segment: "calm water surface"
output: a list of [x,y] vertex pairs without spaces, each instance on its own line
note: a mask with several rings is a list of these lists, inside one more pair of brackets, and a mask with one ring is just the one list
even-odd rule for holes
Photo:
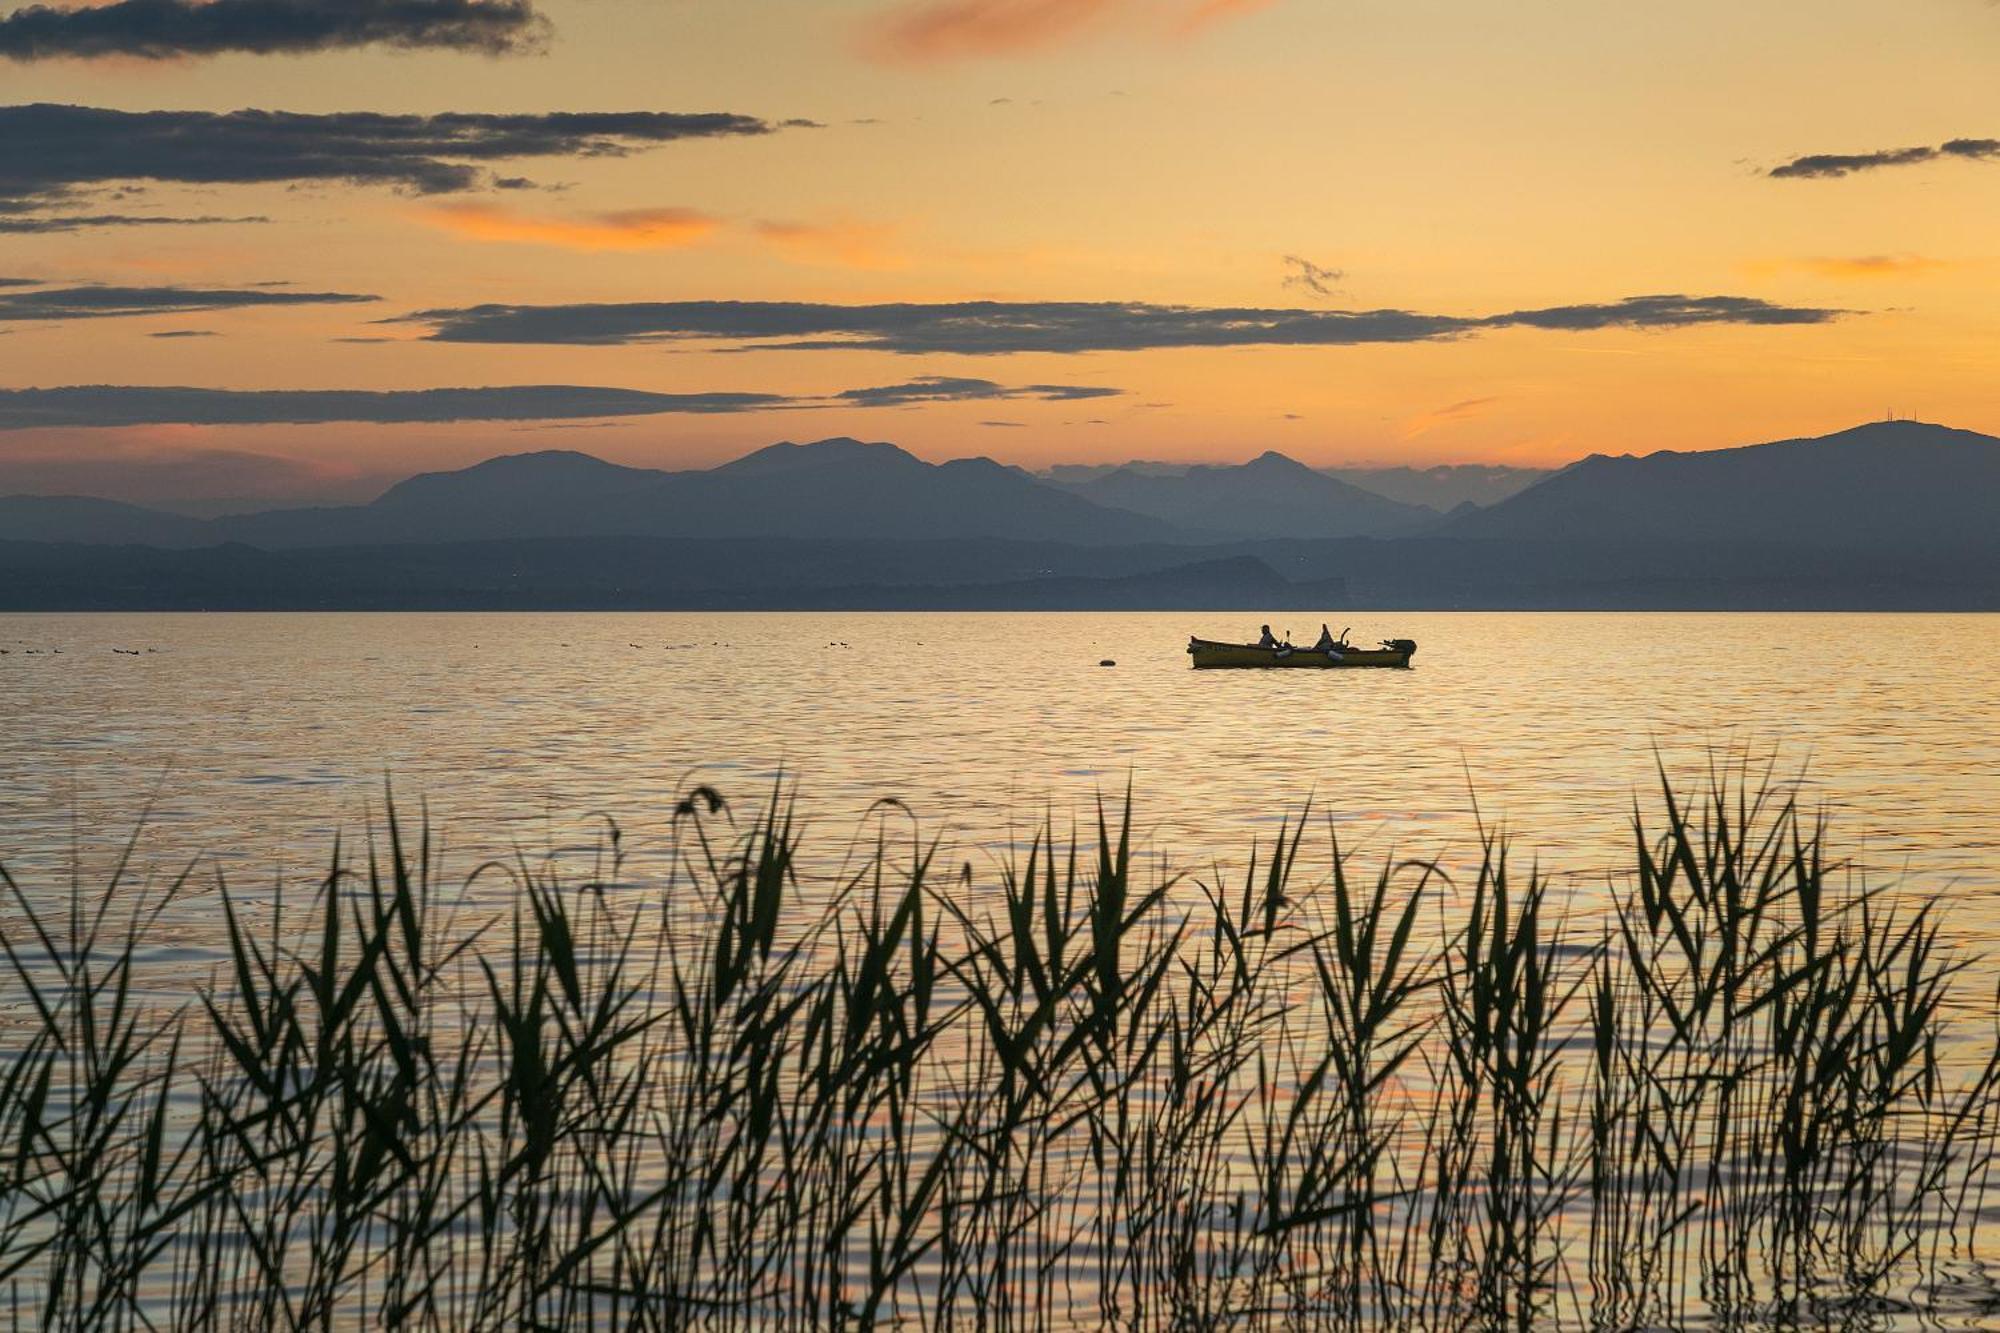
[[[378,816],[386,776],[407,810],[422,800],[461,874],[492,855],[560,853],[586,868],[606,812],[624,827],[635,879],[664,868],[673,803],[699,781],[754,809],[782,772],[799,783],[818,869],[837,863],[874,818],[901,834],[909,817],[876,804],[893,796],[978,871],[967,894],[991,889],[991,867],[1050,811],[1061,828],[1131,786],[1147,855],[1181,869],[1241,863],[1307,800],[1361,854],[1439,857],[1456,867],[1477,847],[1477,815],[1512,832],[1587,913],[1630,864],[1632,805],[1656,810],[1655,757],[1692,793],[1712,763],[1769,763],[1832,821],[1834,847],[1879,880],[1948,896],[1952,936],[1990,955],[1948,1028],[1978,1058],[2000,952],[2000,616],[1371,614],[1354,638],[1413,637],[1421,643],[1413,671],[1191,672],[1184,636],[1244,633],[1258,618],[1235,615],[324,615],[0,616],[0,859],[35,895],[100,884],[137,828],[136,862],[157,884],[187,864],[219,869],[253,898],[278,875],[298,884],[322,866],[336,831],[352,838]],[[224,959],[218,898],[196,891],[175,902],[141,942],[141,986],[168,1009]],[[1949,1269],[1936,1306],[1974,1328],[1994,1314],[1990,1271]],[[472,892],[504,897],[512,881],[490,875]],[[1943,1326],[1886,1314],[1880,1327]],[[1291,618],[1300,642],[1319,626]]]
[[[1187,634],[1254,633],[1254,616],[1179,614],[572,614],[1,615],[0,855],[20,875],[66,878],[72,863],[100,872],[143,820],[140,861],[157,871],[208,856],[238,879],[312,867],[336,830],[359,831],[389,776],[406,804],[425,799],[459,863],[588,842],[595,810],[618,817],[640,858],[659,846],[669,805],[695,779],[755,804],[780,770],[798,778],[820,849],[839,852],[876,799],[893,795],[974,860],[1053,809],[1063,823],[1133,783],[1140,825],[1154,851],[1183,865],[1237,858],[1308,796],[1361,848],[1427,856],[1462,848],[1473,831],[1473,799],[1552,868],[1594,879],[1627,857],[1629,808],[1652,782],[1653,750],[1692,782],[1714,752],[1776,756],[1783,775],[1807,769],[1806,801],[1830,811],[1838,844],[1874,872],[1953,895],[1969,938],[2000,939],[2000,616],[1366,614],[1352,637],[1414,636],[1421,645],[1412,671],[1191,672],[1181,648]],[[1319,629],[1294,615],[1277,623],[1305,642]]]

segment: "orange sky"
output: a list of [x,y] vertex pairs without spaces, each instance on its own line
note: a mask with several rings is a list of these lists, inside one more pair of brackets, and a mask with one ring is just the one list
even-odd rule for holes
[[[2000,432],[2000,162],[1967,155],[1804,180],[1765,174],[1788,160],[2000,135],[2000,10],[1983,0],[1806,0],[1643,7],[1577,0],[815,0],[542,0],[552,35],[539,55],[368,49],[309,54],[13,62],[4,100],[143,110],[346,112],[724,111],[821,127],[490,166],[540,187],[417,195],[359,182],[154,184],[101,210],[269,220],[0,236],[0,275],[66,285],[237,287],[259,282],[379,296],[377,303],[0,323],[0,389],[89,384],[360,390],[571,383],[684,394],[761,392],[811,400],[930,375],[1119,390],[1118,396],[638,417],[615,422],[180,426],[0,431],[0,491],[54,460],[100,459],[113,468],[215,453],[284,459],[307,488],[463,463],[496,452],[563,446],[657,467],[707,464],[777,439],[846,434],[896,441],[929,458],[981,453],[1021,464],[1137,458],[1235,460],[1275,447],[1311,463],[1468,461],[1555,465],[1588,453],[1710,447],[1823,432],[1892,412]],[[1508,326],[1417,342],[907,354],[869,348],[746,351],[718,342],[582,346],[427,342],[423,324],[381,323],[422,309],[591,302],[1134,302],[1148,305],[1402,311],[1471,318],[1664,293],[1848,312],[1821,322],[1580,331]]]

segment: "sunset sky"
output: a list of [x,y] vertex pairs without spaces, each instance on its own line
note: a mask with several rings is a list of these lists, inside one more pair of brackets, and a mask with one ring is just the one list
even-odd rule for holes
[[[2000,7],[1985,0],[1695,0],[1671,7],[1563,0],[179,0],[45,8],[0,3],[0,488],[149,498],[366,496],[387,478],[525,449],[572,448],[648,466],[704,466],[779,439],[886,438],[930,459],[985,453],[1003,461],[1240,460],[1272,447],[1311,463],[1563,463],[1589,453],[1709,447],[1820,433],[1892,412],[2000,432]],[[234,392],[184,396],[130,392],[164,385]]]

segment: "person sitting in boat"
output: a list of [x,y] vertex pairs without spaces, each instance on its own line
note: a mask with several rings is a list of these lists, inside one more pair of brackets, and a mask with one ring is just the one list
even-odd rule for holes
[[1265,623],[1262,627],[1258,646],[1264,648],[1276,648],[1280,646],[1269,625]]

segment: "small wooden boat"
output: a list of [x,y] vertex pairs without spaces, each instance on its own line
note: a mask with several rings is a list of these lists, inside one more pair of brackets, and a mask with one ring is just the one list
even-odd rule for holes
[[1383,640],[1378,649],[1365,649],[1342,641],[1327,647],[1302,647],[1283,645],[1274,648],[1251,644],[1234,644],[1191,637],[1187,649],[1194,669],[1241,668],[1287,668],[1407,667],[1416,649],[1416,641],[1405,639]]

